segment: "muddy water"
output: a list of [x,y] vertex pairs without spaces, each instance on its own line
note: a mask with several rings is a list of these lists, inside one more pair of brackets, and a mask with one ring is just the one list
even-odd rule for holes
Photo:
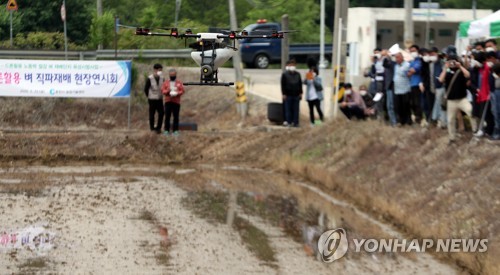
[[[224,193],[226,198],[223,202],[225,219],[219,218],[220,222],[225,222],[229,224],[234,221],[234,215],[238,216],[262,227],[272,227],[282,232],[285,236],[301,246],[303,255],[321,262],[321,255],[318,249],[318,240],[321,234],[329,229],[344,228],[349,237],[360,239],[383,238],[402,239],[406,237],[392,226],[385,223],[345,201],[336,198],[334,194],[324,192],[318,187],[310,183],[292,178],[285,175],[259,169],[236,166],[224,166],[202,165],[195,168],[181,169],[176,170],[176,175],[183,175],[177,180],[185,184],[184,188],[190,189],[189,196],[198,197],[201,193],[206,207],[210,207],[210,203],[215,201]],[[404,274],[452,274],[457,273],[456,269],[435,259],[431,255],[423,253],[404,254],[386,253],[356,253],[351,239],[348,248],[353,252],[347,254],[343,260],[343,267],[349,266],[346,262],[350,261],[359,262],[369,261],[366,271],[377,273],[381,271],[389,273]],[[322,263],[330,268],[338,263],[328,264]]]
[[20,167],[0,169],[0,230],[23,229],[35,225],[55,235],[54,248],[43,252],[5,246],[0,255],[0,273],[22,272],[83,273],[106,274],[113,271],[122,274],[135,274],[146,272],[156,274],[198,273],[219,274],[262,274],[454,274],[458,272],[451,266],[441,263],[428,254],[420,253],[410,255],[391,253],[355,253],[351,241],[347,255],[332,263],[324,263],[318,258],[317,239],[326,229],[345,228],[348,238],[401,238],[402,234],[346,202],[336,198],[334,193],[323,193],[320,187],[271,171],[235,166],[217,166],[208,164],[180,167],[107,166]]

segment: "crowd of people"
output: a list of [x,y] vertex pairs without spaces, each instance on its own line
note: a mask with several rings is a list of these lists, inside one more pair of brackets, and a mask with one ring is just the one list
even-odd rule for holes
[[[179,134],[179,118],[181,97],[184,93],[184,87],[182,82],[177,77],[177,73],[175,69],[169,69],[169,77],[167,80],[163,75],[163,68],[161,64],[154,64],[153,69],[153,73],[146,78],[144,92],[148,100],[149,108],[149,120],[150,130],[159,134],[162,132],[162,127],[164,124],[164,134],[169,135],[171,134],[175,136]],[[173,115],[173,123],[172,128],[170,120]]]
[[[435,126],[441,128],[447,128],[450,142],[454,142],[457,137],[457,126],[462,129],[469,126],[476,137],[485,136],[494,140],[500,140],[500,54],[495,40],[491,39],[486,41],[477,42],[459,55],[454,46],[449,46],[441,51],[434,47],[429,49],[421,48],[417,45],[412,45],[407,51],[397,50],[375,49],[372,57],[373,63],[366,76],[370,78],[370,87],[360,86],[358,91],[352,88],[352,84],[344,84],[345,92],[340,107],[343,113],[349,118],[355,117],[361,119],[372,116],[393,126],[420,125],[424,127]],[[464,123],[464,118],[468,119],[469,123]]]

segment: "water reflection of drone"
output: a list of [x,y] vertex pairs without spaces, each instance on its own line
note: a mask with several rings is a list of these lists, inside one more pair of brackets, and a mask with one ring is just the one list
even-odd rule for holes
[[[177,28],[165,28],[165,30],[170,30],[171,33],[153,32],[148,28],[136,28],[136,35],[153,36],[166,36],[176,38],[196,38],[196,42],[189,44],[189,47],[195,49],[191,54],[192,59],[201,67],[200,74],[200,82],[187,82],[183,85],[197,85],[220,86],[229,86],[235,84],[232,82],[218,82],[218,68],[231,58],[238,50],[235,46],[235,39],[259,38],[276,39],[282,39],[285,32],[279,31],[270,31],[264,34],[250,34],[244,30],[238,34],[234,31],[231,31],[226,34],[220,33],[199,33],[193,34],[191,29],[186,29],[185,33],[179,33]],[[232,40],[234,44],[228,45],[227,40]]]

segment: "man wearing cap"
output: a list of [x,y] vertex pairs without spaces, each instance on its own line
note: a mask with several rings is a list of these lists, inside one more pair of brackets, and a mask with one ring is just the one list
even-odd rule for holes
[[296,71],[296,64],[294,60],[289,60],[286,65],[286,69],[283,73],[281,77],[281,90],[284,104],[284,108],[285,120],[284,125],[288,126],[299,127],[299,121],[300,101],[302,97],[303,92],[301,75]]
[[471,119],[472,109],[472,105],[467,99],[467,82],[470,77],[470,72],[461,63],[455,54],[448,55],[448,60],[445,64],[445,68],[442,72],[439,78],[440,82],[444,84],[447,90],[447,116],[448,124],[447,122],[450,143],[453,143],[456,139],[456,122],[457,114],[459,110],[466,113],[470,120],[473,130],[476,130],[476,124],[474,119]]
[[[161,134],[161,129],[164,117],[163,104],[163,97],[161,91],[161,87],[165,80],[162,74],[162,64],[154,64],[153,69],[153,74],[149,75],[146,81],[144,90],[145,94],[148,99],[149,109],[149,120],[150,130]],[[156,126],[155,124],[155,114],[158,113],[158,118]]]

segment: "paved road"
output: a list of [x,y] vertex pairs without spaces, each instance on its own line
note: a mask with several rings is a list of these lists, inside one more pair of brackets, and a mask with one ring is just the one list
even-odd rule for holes
[[[244,69],[244,74],[246,85],[250,85],[247,89],[249,92],[265,98],[271,101],[278,102],[282,102],[280,86],[281,69]],[[235,80],[234,68],[219,68],[219,80],[226,82],[234,82]],[[327,69],[323,78],[323,84],[327,92],[331,92],[333,84],[333,73]],[[308,114],[308,109],[306,101],[301,101],[301,113]],[[300,69],[299,72],[304,79],[307,69]],[[189,68],[198,73],[199,68]]]

